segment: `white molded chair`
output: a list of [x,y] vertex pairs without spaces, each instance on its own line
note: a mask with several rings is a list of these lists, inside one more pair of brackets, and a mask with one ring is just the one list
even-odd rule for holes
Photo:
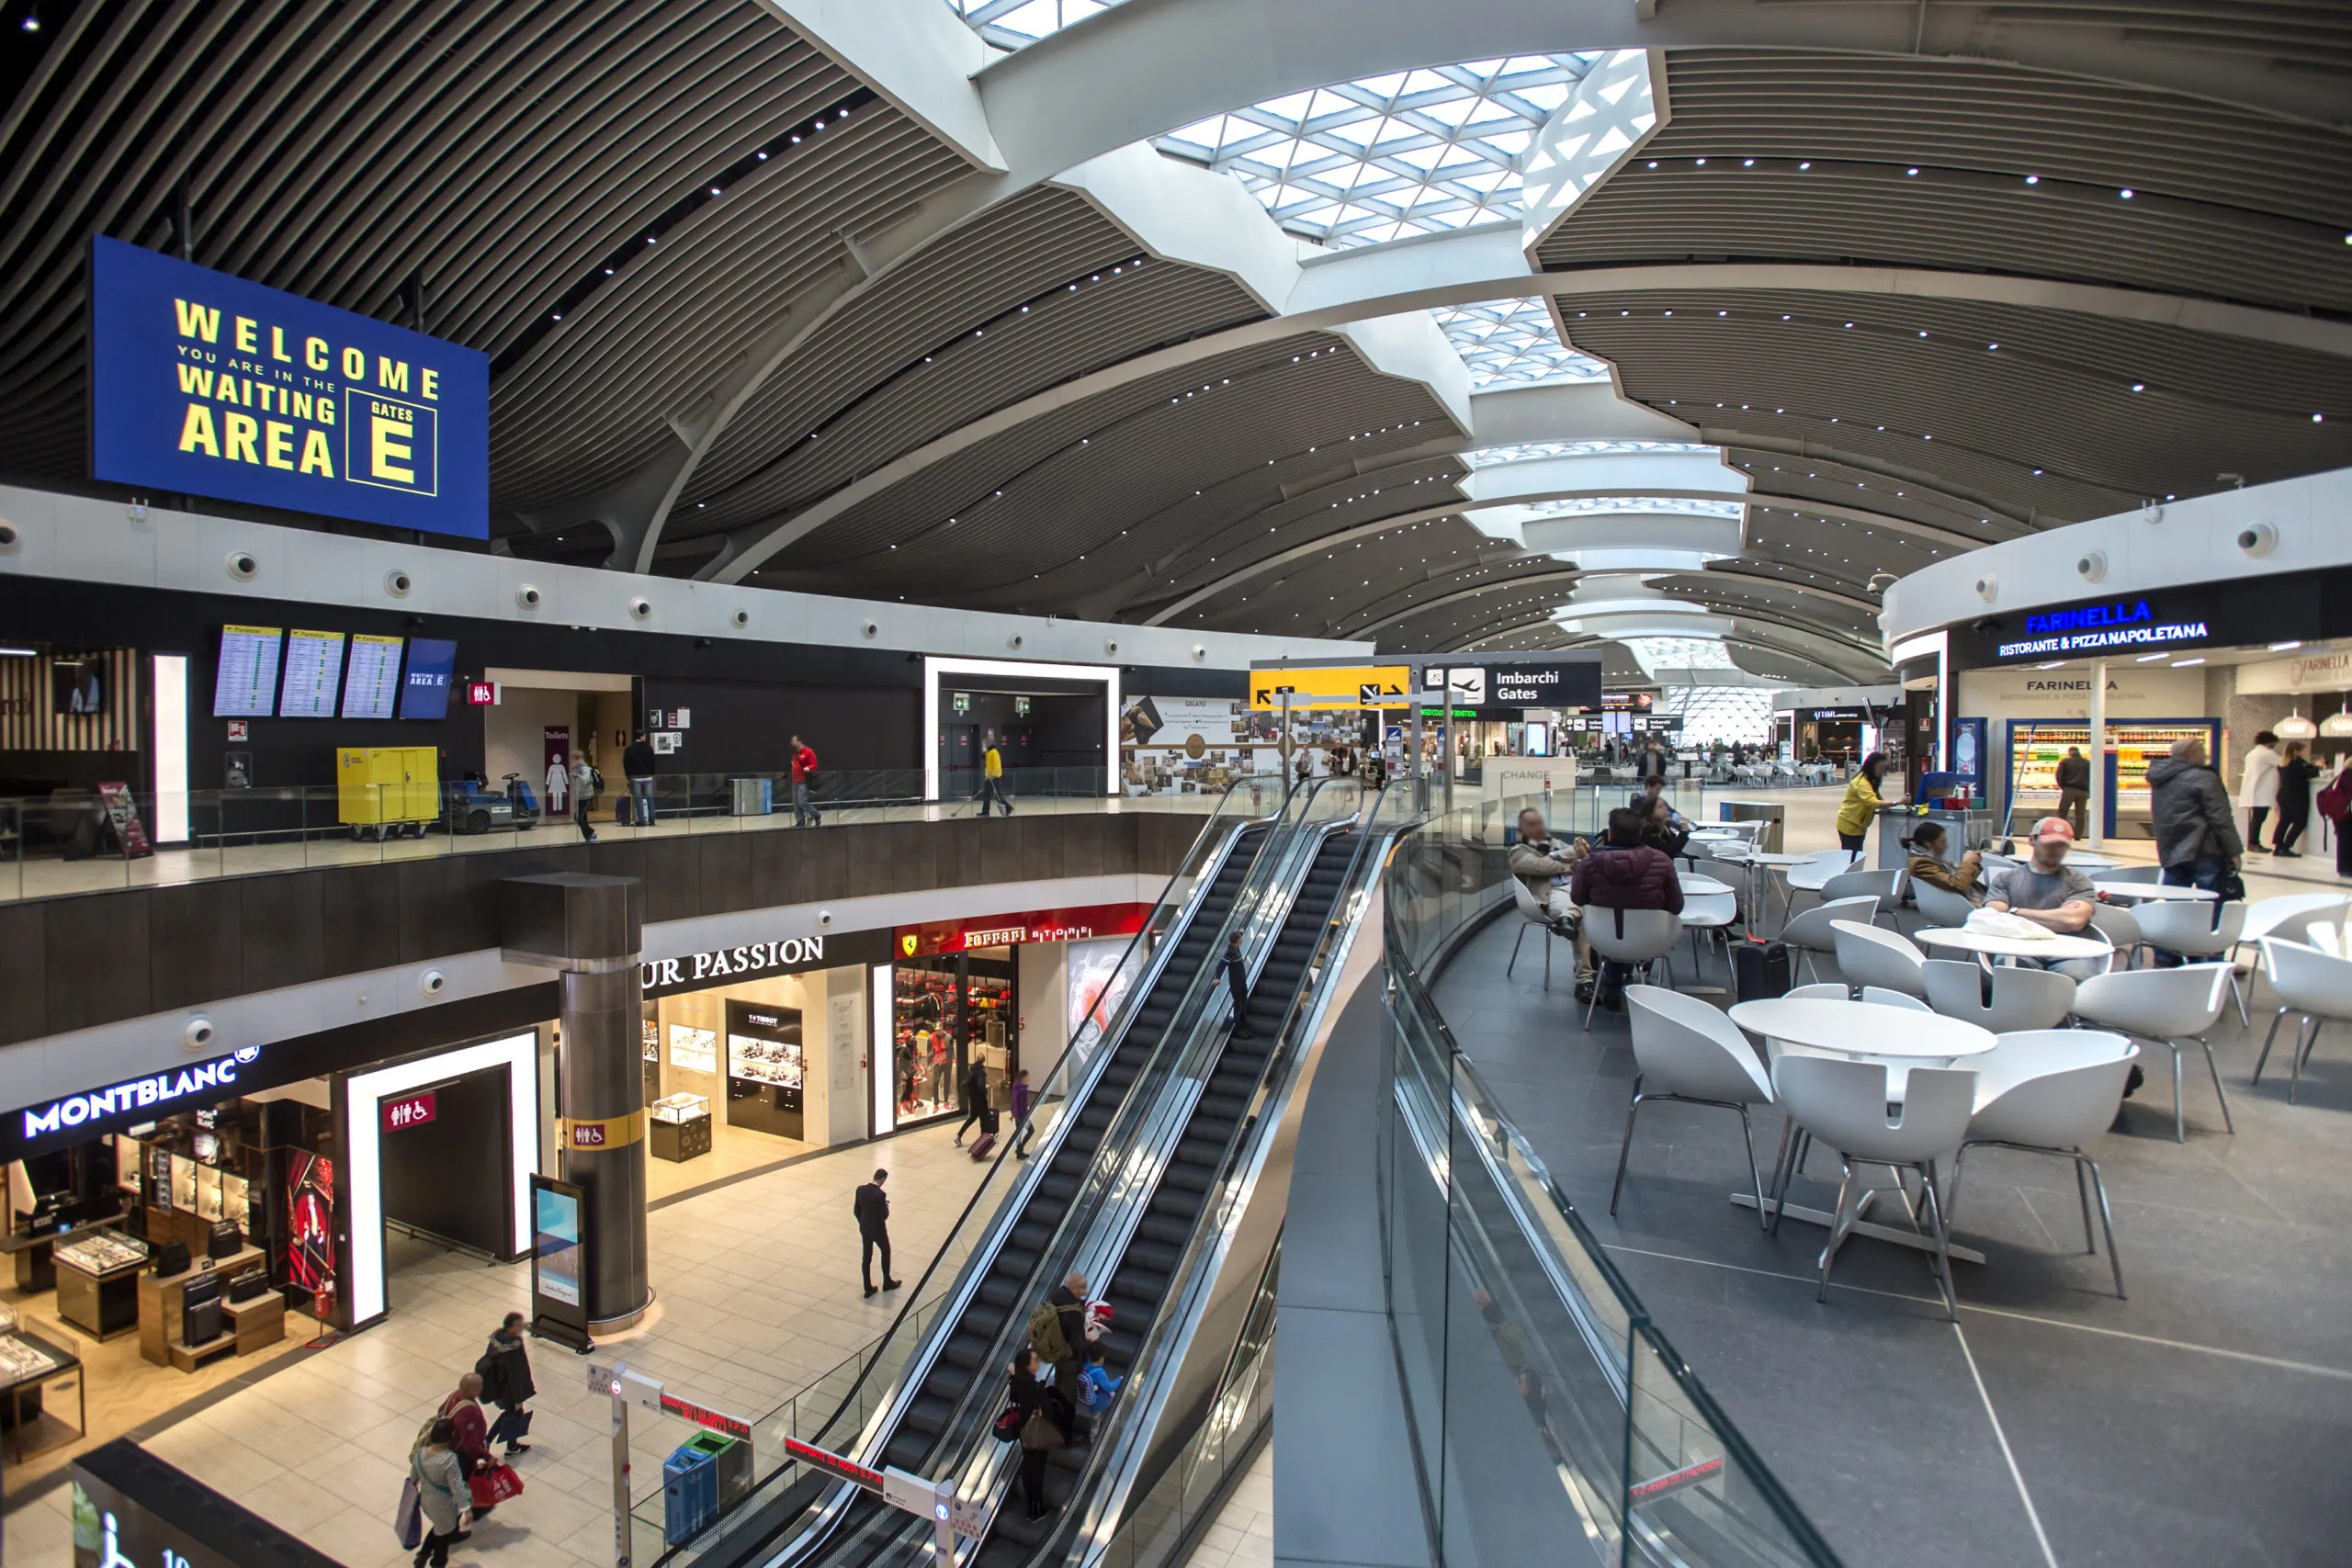
[[[1812,852],[1783,869],[1783,882],[1787,896],[1784,911],[1792,914],[1793,897],[1800,892],[1815,891],[1838,875],[1843,874],[1860,860],[1860,852],[1838,849]],[[1814,887],[1802,886],[1800,883],[1815,883]]]
[[1977,907],[1963,896],[1913,878],[1911,884],[1914,898],[1922,916],[1931,927],[1948,929],[1964,926],[1968,915]]
[[[1936,1162],[1961,1145],[1974,1107],[1975,1074],[1963,1070],[1914,1067],[1897,1117],[1891,1122],[1888,1076],[1884,1065],[1790,1054],[1774,1061],[1771,1077],[1774,1096],[1790,1118],[1783,1140],[1783,1156],[1792,1151],[1797,1129],[1838,1151],[1843,1170],[1830,1235],[1821,1253],[1817,1300],[1825,1301],[1834,1258],[1857,1219],[1854,1171],[1857,1166],[1880,1166],[1898,1175],[1907,1169],[1919,1173],[1935,1243],[1935,1273],[1954,1322],[1957,1312]],[[1773,1229],[1777,1231],[1781,1204],[1775,1202]],[[1785,1190],[1786,1175],[1776,1181],[1776,1195]]]
[[1815,953],[1836,953],[1836,923],[1842,920],[1867,925],[1873,918],[1877,906],[1875,897],[1867,897],[1826,903],[1790,919],[1778,939],[1791,949],[1804,950],[1806,973],[1817,980]]
[[2264,958],[2281,1004],[2272,1022],[2251,1081],[2257,1086],[2281,1020],[2291,1010],[2301,1013],[2297,1035],[2291,1043],[2290,1105],[2298,1100],[2301,1072],[2324,1022],[2352,1021],[2352,959],[2337,957],[2311,947],[2266,935],[2261,942]]
[[1719,893],[1686,895],[1685,905],[1679,919],[1691,938],[1694,976],[1698,973],[1701,962],[1700,944],[1702,933],[1705,934],[1711,947],[1717,939],[1723,941],[1728,949],[1727,928],[1737,919],[1737,895],[1729,890]]
[[1632,986],[1625,990],[1633,1048],[1637,1067],[1609,1212],[1615,1215],[1624,1179],[1636,1118],[1645,1101],[1663,1100],[1730,1110],[1738,1113],[1757,1196],[1759,1225],[1766,1222],[1765,1191],[1753,1142],[1747,1108],[1772,1100],[1769,1079],[1740,1030],[1716,1008],[1681,993],[1649,986]]
[[1532,926],[1544,931],[1544,989],[1548,991],[1550,968],[1550,941],[1556,939],[1573,942],[1573,931],[1564,922],[1554,917],[1520,878],[1511,875],[1510,882],[1516,906],[1522,921],[1506,973],[1507,978],[1511,975],[1526,932]]
[[2099,871],[2093,879],[2098,881],[2154,884],[2160,883],[2163,878],[2163,867],[2154,865],[2132,865],[2109,868]]
[[2095,903],[2088,926],[2107,939],[2120,957],[2110,962],[2114,968],[2128,969],[2132,967],[2139,948],[2144,945],[2145,939],[2135,913],[2125,906]]
[[1909,940],[1853,920],[1838,919],[1831,921],[1835,953],[1841,975],[1849,985],[1883,988],[1925,998],[1927,994],[1922,954]]
[[[1924,964],[1925,992],[1931,1009],[1939,1014],[1978,1025],[1998,1035],[2014,1032],[2056,1029],[2072,1011],[2078,984],[2071,977],[2054,971],[2000,965],[1988,972],[1973,963],[1933,958]],[[1990,1000],[1984,996],[1989,976]]]
[[2084,1145],[2112,1125],[2140,1048],[2117,1033],[2089,1030],[2047,1029],[2002,1033],[1994,1050],[1970,1059],[1977,1071],[1974,1110],[1954,1165],[1950,1198],[1955,1207],[1966,1153],[1974,1146],[1994,1146],[2064,1157],[2074,1161],[2088,1254],[2098,1252],[2091,1224],[2091,1190],[2095,1190],[2118,1298],[2126,1297],[2107,1195],[2096,1161],[2082,1152]]
[[[2352,913],[2352,900],[2339,894],[2277,896],[2247,905],[2238,945],[2255,945],[2258,951],[2252,973],[2257,976],[2263,972],[2258,945],[2264,937],[2278,934],[2289,941],[2309,944],[2305,935],[2311,923],[2323,920],[2341,926]],[[2247,984],[2249,992],[2254,983],[2250,978]]]
[[2229,988],[2240,1013],[2242,1025],[2250,1025],[2243,992],[2237,982],[2233,960],[2247,915],[2247,905],[2235,900],[2216,905],[2209,900],[2155,900],[2135,913],[2143,940],[2154,947],[2173,952],[2193,960],[2225,960],[2230,971]]
[[2194,1039],[2204,1052],[2228,1132],[2235,1131],[2207,1034],[2224,1009],[2233,969],[2227,963],[2210,963],[2174,967],[2123,971],[2097,976],[2078,983],[2073,1011],[2078,1020],[2165,1045],[2172,1053],[2177,1141],[2185,1143],[2185,1113],[2182,1102],[2182,1039]]
[[1864,985],[1856,999],[1868,1004],[1888,1006],[1924,1012],[1931,1012],[1932,1009],[1926,1000],[1905,992],[1892,990],[1873,985]]
[[1845,872],[1830,878],[1821,888],[1822,902],[1828,903],[1849,897],[1872,897],[1878,901],[1875,918],[1883,916],[1899,926],[1894,911],[1898,908],[1906,874],[1899,866],[1874,870],[1857,870]]
[[1662,910],[1622,910],[1593,907],[1583,911],[1583,931],[1596,958],[1596,980],[1583,1027],[1588,1031],[1602,988],[1598,962],[1608,959],[1645,975],[1649,964],[1666,959],[1681,937],[1680,918]]

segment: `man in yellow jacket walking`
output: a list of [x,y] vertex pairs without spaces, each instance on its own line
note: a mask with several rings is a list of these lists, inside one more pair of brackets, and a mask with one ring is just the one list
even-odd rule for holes
[[991,804],[1001,807],[1004,815],[1012,815],[1012,808],[1003,791],[1001,760],[995,736],[991,733],[986,738],[983,760],[983,780],[979,815],[987,816]]

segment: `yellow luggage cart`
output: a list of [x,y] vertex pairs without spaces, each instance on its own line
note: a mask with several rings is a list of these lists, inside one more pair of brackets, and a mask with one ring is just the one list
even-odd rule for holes
[[442,815],[436,750],[431,747],[339,748],[337,755],[338,815],[340,823],[349,828],[354,838],[383,839],[406,833],[419,838]]

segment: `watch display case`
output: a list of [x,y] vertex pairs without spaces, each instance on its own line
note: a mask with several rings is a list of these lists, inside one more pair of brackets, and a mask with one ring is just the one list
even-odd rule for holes
[[681,1162],[709,1152],[712,1145],[712,1122],[709,1097],[680,1092],[649,1104],[649,1147],[654,1157]]
[[728,1041],[727,1116],[729,1124],[797,1139],[802,1136],[804,1073],[803,1015],[799,1010],[729,999],[726,1005]]

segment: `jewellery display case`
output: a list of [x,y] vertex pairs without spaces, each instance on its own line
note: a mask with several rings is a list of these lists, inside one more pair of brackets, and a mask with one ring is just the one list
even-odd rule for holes
[[648,1108],[650,1150],[655,1157],[680,1163],[710,1152],[712,1145],[712,1122],[709,1097],[680,1092],[650,1103]]

